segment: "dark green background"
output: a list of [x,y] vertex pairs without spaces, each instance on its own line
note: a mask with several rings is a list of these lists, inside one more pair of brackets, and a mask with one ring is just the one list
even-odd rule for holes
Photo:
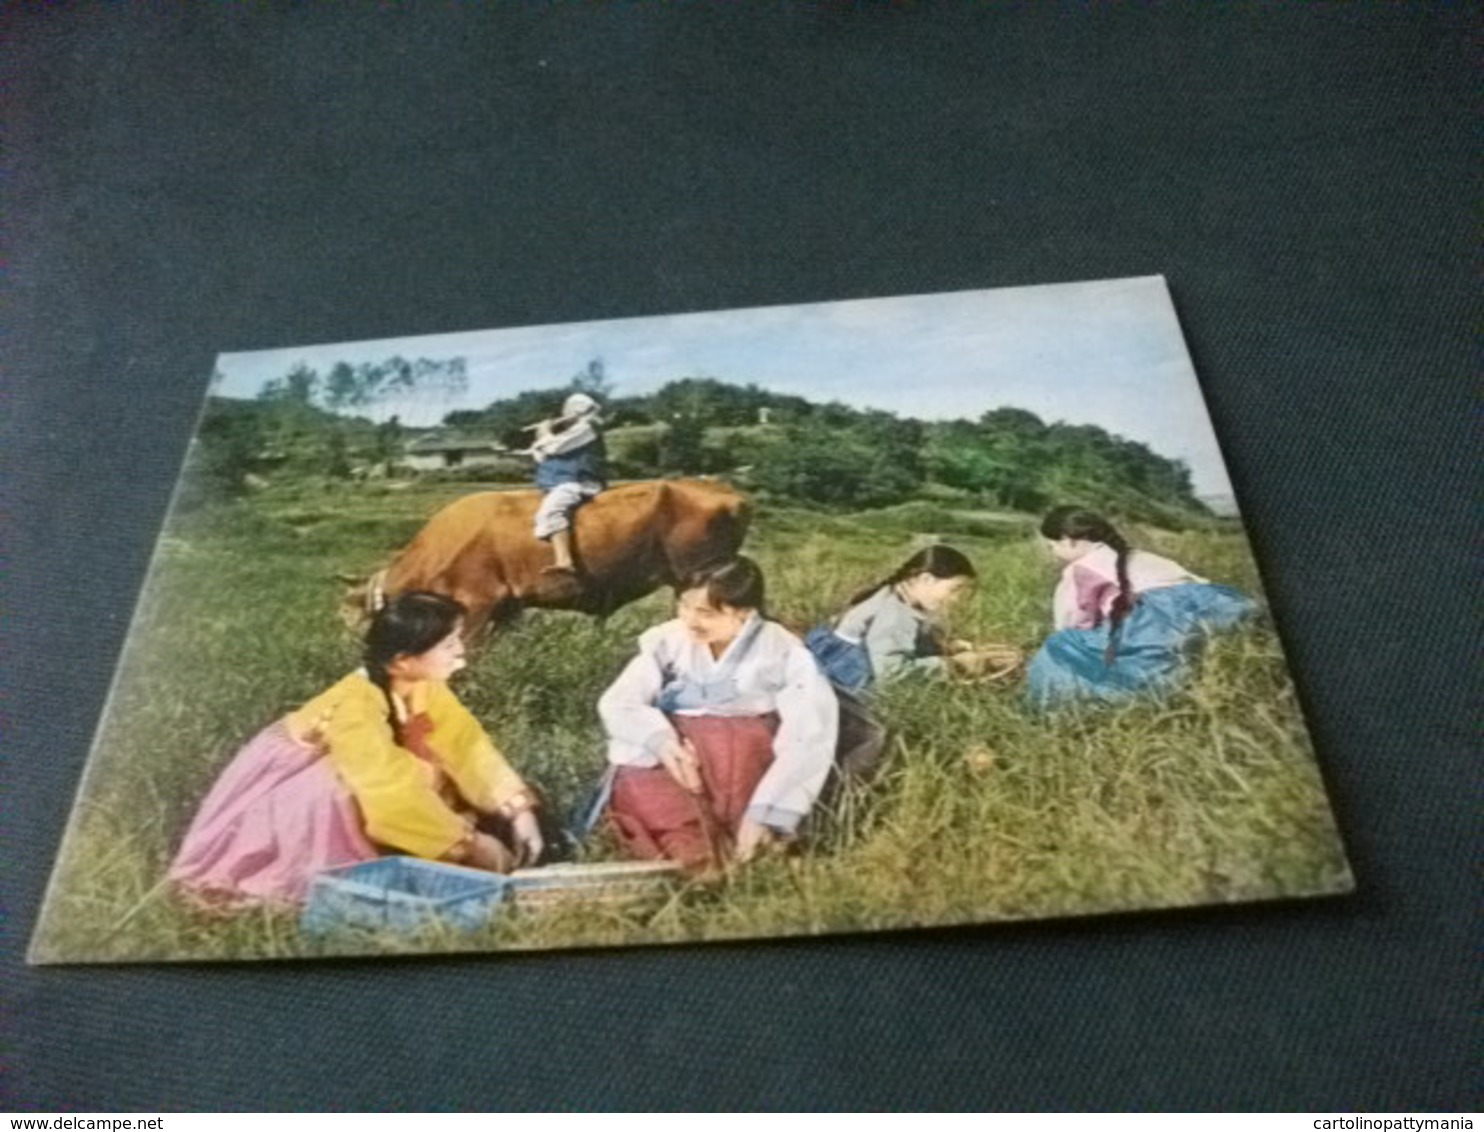
[[[1479,905],[1474,649],[1479,631],[1469,389],[1474,371],[1477,9],[1443,4],[1020,5],[56,5],[6,7],[7,270],[5,530],[4,1107],[49,1110],[524,1107],[1446,1108],[1477,1104]],[[1343,900],[821,941],[475,959],[194,967],[25,969],[21,957],[169,492],[217,351],[629,315],[1112,277],[1166,273],[1280,614],[1361,888]]]

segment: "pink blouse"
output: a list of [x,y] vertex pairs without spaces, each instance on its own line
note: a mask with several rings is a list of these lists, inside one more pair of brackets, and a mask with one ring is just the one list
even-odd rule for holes
[[[1100,543],[1086,554],[1066,566],[1053,595],[1053,611],[1055,628],[1089,629],[1098,627],[1109,614],[1119,591],[1116,563],[1117,554],[1111,547]],[[1207,580],[1191,573],[1174,561],[1146,551],[1132,549],[1128,556],[1126,567],[1132,597],[1153,589],[1187,583],[1203,583]]]

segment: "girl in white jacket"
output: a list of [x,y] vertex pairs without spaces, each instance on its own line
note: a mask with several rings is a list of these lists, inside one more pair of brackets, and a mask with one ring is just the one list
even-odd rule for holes
[[669,858],[693,867],[746,861],[770,841],[790,838],[814,805],[830,769],[837,739],[838,709],[834,692],[801,641],[763,615],[764,583],[760,569],[749,558],[742,557],[696,574],[682,582],[676,618],[641,634],[638,653],[599,700],[599,711],[609,741],[608,758],[614,769],[608,813],[629,853],[640,858]]

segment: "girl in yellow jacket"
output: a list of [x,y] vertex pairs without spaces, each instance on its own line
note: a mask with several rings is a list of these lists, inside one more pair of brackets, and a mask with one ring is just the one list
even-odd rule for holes
[[543,847],[532,795],[471,714],[447,687],[447,679],[464,665],[461,605],[441,595],[411,591],[389,602],[375,617],[366,636],[365,665],[254,737],[227,766],[199,808],[170,869],[170,878],[186,893],[215,904],[301,900],[317,871],[394,852],[505,873],[540,856]]

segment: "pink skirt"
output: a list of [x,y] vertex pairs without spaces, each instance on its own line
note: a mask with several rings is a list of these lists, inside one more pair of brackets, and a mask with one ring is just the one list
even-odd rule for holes
[[185,894],[211,906],[230,907],[237,904],[302,902],[312,877],[321,870],[379,857],[380,851],[366,838],[359,809],[320,748],[295,740],[281,720],[255,736],[224,770],[201,805],[170,868],[169,876]]
[[693,744],[699,757],[704,792],[694,796],[679,786],[664,768],[619,767],[614,775],[609,816],[629,855],[642,859],[670,859],[692,868],[706,865],[728,851],[757,786],[774,760],[773,740],[779,725],[777,715],[754,717],[706,717],[675,715],[670,718],[680,736]]

